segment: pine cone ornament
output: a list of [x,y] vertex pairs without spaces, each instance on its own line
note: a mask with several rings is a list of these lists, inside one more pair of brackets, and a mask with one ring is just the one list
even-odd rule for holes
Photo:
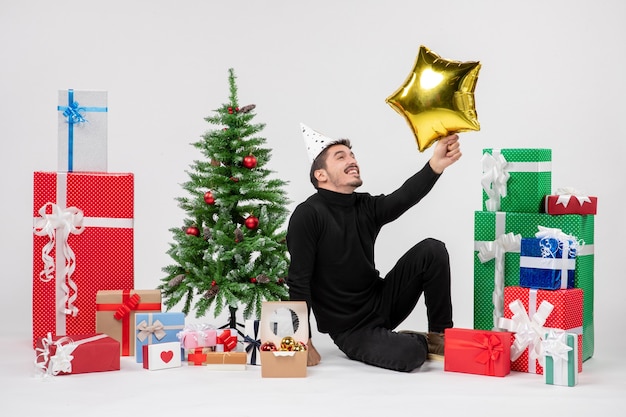
[[216,296],[219,291],[219,286],[217,285],[213,285],[209,290],[208,289],[204,295],[204,298],[209,299],[210,299]]
[[267,275],[263,274],[259,274],[256,278],[257,279],[257,283],[264,284],[268,283],[270,280],[270,279]]
[[184,279],[185,278],[185,274],[179,274],[170,280],[168,283],[169,286],[172,287],[178,286]]
[[238,110],[242,113],[247,113],[253,110],[256,106],[255,104],[252,104],[244,106]]
[[208,227],[204,227],[203,230],[203,237],[205,240],[209,240],[212,238],[212,234],[210,228]]
[[235,233],[234,231],[235,238],[235,242],[238,243],[243,241],[244,237],[243,233],[240,228],[236,228]]

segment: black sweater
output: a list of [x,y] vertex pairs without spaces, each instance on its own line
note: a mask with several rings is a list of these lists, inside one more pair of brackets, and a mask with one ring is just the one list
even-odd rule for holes
[[309,308],[313,310],[320,333],[330,333],[343,331],[356,325],[373,312],[376,290],[382,280],[374,262],[374,246],[376,238],[382,226],[394,220],[421,200],[433,187],[439,176],[427,165],[406,181],[399,189],[388,195],[373,196],[367,193],[342,194],[322,189],[297,206],[289,220],[287,242],[290,258],[290,265],[287,280],[291,301],[306,301]]

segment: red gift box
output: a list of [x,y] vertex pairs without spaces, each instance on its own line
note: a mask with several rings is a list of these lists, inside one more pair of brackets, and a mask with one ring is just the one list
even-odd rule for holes
[[95,299],[98,289],[134,288],[134,232],[133,228],[134,202],[134,177],[132,173],[34,172],[34,187],[33,288],[33,347],[38,338],[44,337],[48,332],[59,335],[95,333]]
[[[539,336],[543,338],[547,329],[560,329],[570,333],[578,334],[578,372],[582,372],[582,351],[583,299],[583,290],[578,288],[558,290],[542,290],[532,289],[515,286],[504,287],[504,319],[513,319],[512,303],[520,302],[528,317],[537,327],[541,332]],[[534,361],[529,361],[529,349],[540,349],[541,340],[534,340],[529,347],[525,348],[519,357],[515,359],[515,348],[512,348],[511,355],[512,360],[511,370],[530,373],[543,374],[543,368],[540,362],[541,358],[534,359]],[[536,313],[547,318],[543,324],[537,322],[537,318],[533,319]],[[549,305],[541,305],[545,301],[554,306],[551,311],[543,309]],[[523,326],[526,334],[519,334],[520,337],[532,336],[526,332],[530,326]],[[514,344],[519,343],[517,334],[514,339]]]
[[567,214],[595,215],[597,211],[597,197],[589,196],[582,196],[574,194],[562,194],[558,195],[549,195],[544,198],[544,209],[545,213],[556,215]]
[[63,375],[96,372],[120,370],[119,342],[105,334],[96,334],[61,336],[48,335],[37,340],[35,349],[37,354],[36,366],[49,375]]
[[444,363],[444,371],[468,373],[472,374],[503,377],[510,373],[510,353],[512,333],[470,329],[450,328],[445,330]]

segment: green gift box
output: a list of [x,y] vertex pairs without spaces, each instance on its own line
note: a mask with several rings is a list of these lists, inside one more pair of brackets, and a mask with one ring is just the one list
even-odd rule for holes
[[544,334],[543,348],[545,355],[544,377],[546,384],[552,385],[571,386],[577,385],[578,381],[578,368],[576,359],[578,355],[578,346],[577,335],[556,330],[553,330]]
[[551,194],[551,155],[551,149],[490,149],[483,149],[482,166],[483,172],[481,182],[483,189],[483,211],[494,211],[533,213],[543,212],[542,207],[544,197]]
[[[583,361],[593,356],[594,344],[594,322],[593,318],[594,300],[594,215],[553,215],[538,213],[475,211],[474,236],[474,329],[490,330],[496,328],[497,318],[503,310],[503,287],[508,286],[519,286],[520,266],[519,246],[513,245],[514,237],[533,238],[538,231],[538,226],[557,228],[579,240],[581,244],[577,254],[575,268],[575,288],[581,288],[584,294],[583,305]],[[492,259],[486,260],[487,256],[490,252]]]

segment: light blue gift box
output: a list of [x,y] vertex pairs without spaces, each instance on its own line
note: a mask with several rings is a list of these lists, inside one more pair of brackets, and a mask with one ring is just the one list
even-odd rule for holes
[[185,321],[185,314],[181,312],[165,312],[161,313],[135,313],[135,342],[136,350],[135,354],[137,363],[143,363],[143,346],[146,345],[170,342],[180,342],[176,334],[184,329]]

